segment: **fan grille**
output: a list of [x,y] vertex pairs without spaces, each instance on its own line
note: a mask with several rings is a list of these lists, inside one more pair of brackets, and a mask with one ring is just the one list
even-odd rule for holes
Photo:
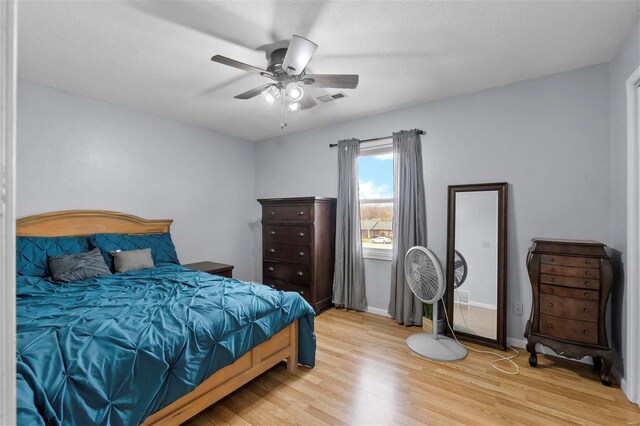
[[454,257],[454,288],[458,288],[465,282],[467,275],[467,264],[466,260],[459,251],[455,250]]
[[425,303],[433,303],[439,300],[443,296],[445,289],[442,268],[436,256],[429,250],[423,247],[417,246],[412,248],[406,253],[404,266],[406,279],[409,287],[416,296]]

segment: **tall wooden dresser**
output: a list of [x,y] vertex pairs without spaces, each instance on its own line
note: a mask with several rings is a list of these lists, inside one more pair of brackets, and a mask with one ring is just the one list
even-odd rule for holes
[[331,305],[335,252],[336,198],[305,197],[300,198],[258,199],[262,206],[263,264],[263,283],[279,290],[299,292],[317,312]]
[[606,334],[606,308],[613,282],[613,274],[611,260],[605,251],[605,245],[595,241],[534,239],[528,256],[527,265],[533,292],[532,312],[526,328],[527,349],[530,354],[529,362],[532,367],[537,366],[536,343],[540,343],[552,349],[560,355],[577,359],[592,355],[595,368],[600,370],[600,380],[607,386],[611,384],[609,375],[612,367],[612,357]]

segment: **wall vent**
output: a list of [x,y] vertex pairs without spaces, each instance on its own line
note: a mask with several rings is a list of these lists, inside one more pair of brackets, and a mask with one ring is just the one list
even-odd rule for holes
[[316,98],[320,101],[325,103],[334,101],[338,99],[345,98],[348,96],[343,92],[336,92],[338,93],[327,95],[326,95]]

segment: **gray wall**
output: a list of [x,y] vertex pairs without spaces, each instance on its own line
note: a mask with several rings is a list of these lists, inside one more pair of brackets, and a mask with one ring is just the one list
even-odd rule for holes
[[611,200],[611,239],[610,244],[613,249],[613,254],[618,282],[613,291],[610,311],[612,316],[611,325],[611,338],[617,358],[616,366],[624,376],[622,367],[626,352],[626,308],[623,297],[625,292],[624,268],[627,239],[627,193],[627,116],[626,81],[640,65],[640,21],[636,21],[635,25],[619,51],[609,65],[610,107],[610,122]]
[[[322,128],[257,142],[255,146],[255,180],[256,198],[315,195],[336,196],[337,166],[335,149],[329,149],[327,145],[341,139],[354,137],[365,138],[386,135],[401,129],[422,128],[428,133],[423,137],[423,156],[427,201],[428,245],[444,261],[446,244],[447,185],[454,184],[509,181],[508,292],[508,336],[521,340],[531,301],[531,291],[525,264],[527,250],[533,237],[549,237],[595,239],[607,243],[610,236],[609,84],[607,64],[587,68],[358,119]],[[369,260],[365,263],[369,305],[386,310],[388,302],[390,262]],[[525,317],[513,316],[511,305],[517,302],[525,303]],[[254,203],[255,220],[259,218],[258,204]],[[256,248],[260,241],[256,231]],[[256,276],[260,266],[256,261]]]
[[236,266],[234,274],[241,278],[252,279],[255,254],[250,220],[253,206],[253,143],[203,129],[20,80],[18,89],[17,180],[17,217],[57,210],[74,209],[100,209],[121,211],[147,218],[174,218],[172,233],[180,260],[184,263],[202,260],[211,260],[231,263]]

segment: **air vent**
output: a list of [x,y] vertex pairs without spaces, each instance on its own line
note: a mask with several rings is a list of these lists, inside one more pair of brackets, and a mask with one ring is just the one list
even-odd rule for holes
[[348,96],[343,92],[339,92],[334,94],[328,95],[326,95],[316,98],[320,101],[325,103],[334,101],[338,99],[345,98]]

